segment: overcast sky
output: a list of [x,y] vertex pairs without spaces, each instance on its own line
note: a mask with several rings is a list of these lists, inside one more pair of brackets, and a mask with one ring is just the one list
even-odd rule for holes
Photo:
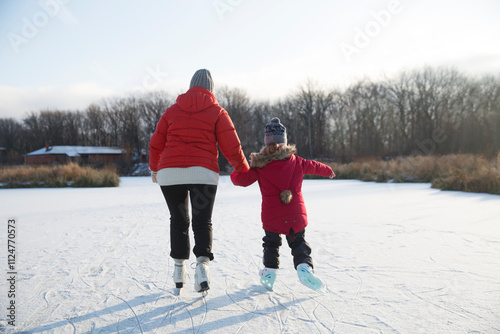
[[0,117],[22,118],[27,112],[45,109],[81,110],[104,97],[163,89],[175,95],[187,90],[192,75],[198,68],[208,68],[212,73],[216,87],[225,85],[245,90],[251,99],[273,100],[291,93],[310,79],[327,88],[341,88],[362,78],[377,80],[407,70],[431,66],[451,66],[470,75],[500,74],[500,0],[365,0],[345,1],[329,0],[297,1],[231,0],[193,0],[187,1],[159,0],[143,1],[121,0],[63,0],[17,1],[0,0]]

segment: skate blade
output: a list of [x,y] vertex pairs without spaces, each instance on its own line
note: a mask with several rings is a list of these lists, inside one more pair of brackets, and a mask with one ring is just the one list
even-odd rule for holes
[[273,291],[273,285],[272,287],[269,283],[268,285],[266,281],[261,279],[260,281],[261,285],[265,287],[268,291]]
[[200,285],[200,289],[196,291],[202,293],[207,291],[208,289],[209,291],[209,287],[208,282],[201,282]]
[[325,294],[326,292],[324,285],[321,281],[317,282],[308,281],[304,281],[300,280],[300,281],[302,284],[310,289],[315,291],[319,293]]

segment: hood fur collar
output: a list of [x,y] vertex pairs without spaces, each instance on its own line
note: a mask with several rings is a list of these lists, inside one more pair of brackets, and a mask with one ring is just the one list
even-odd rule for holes
[[285,160],[291,156],[291,155],[296,153],[296,149],[295,145],[284,145],[279,147],[277,151],[271,155],[262,155],[262,149],[260,153],[255,152],[250,154],[251,160],[251,168],[262,168],[272,161],[276,161]]

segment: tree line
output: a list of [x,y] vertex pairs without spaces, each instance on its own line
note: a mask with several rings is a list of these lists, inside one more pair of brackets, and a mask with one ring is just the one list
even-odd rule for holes
[[[300,155],[309,158],[349,161],[357,158],[401,156],[420,154],[474,153],[495,156],[500,150],[500,76],[486,75],[478,78],[468,76],[454,69],[442,68],[425,68],[418,70],[402,72],[397,77],[378,81],[362,80],[344,89],[327,89],[309,81],[284,98],[274,101],[253,101],[242,89],[225,87],[217,89],[215,94],[220,104],[228,111],[236,128],[246,154],[260,149],[264,144],[264,126],[276,115],[287,128],[289,143],[295,143]],[[63,110],[44,110],[29,113],[20,121],[13,119],[0,119],[0,147],[5,147],[4,154],[12,158],[43,147],[48,140],[53,145],[121,146],[129,152],[139,152],[148,148],[149,140],[164,110],[174,103],[176,97],[166,92],[157,91],[135,96],[104,99],[90,105],[84,110],[73,111]],[[221,157],[221,164],[226,161]]]

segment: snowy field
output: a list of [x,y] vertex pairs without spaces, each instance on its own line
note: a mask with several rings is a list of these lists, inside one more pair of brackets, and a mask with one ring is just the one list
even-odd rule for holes
[[[312,248],[316,272],[328,284],[328,294],[315,293],[298,282],[286,241],[281,250],[281,265],[274,291],[270,292],[260,286],[257,273],[261,265],[261,252],[260,193],[257,185],[247,188],[234,187],[226,176],[221,178],[213,218],[215,259],[210,265],[213,284],[205,299],[193,290],[194,269],[190,269],[188,284],[180,296],[175,295],[172,282],[173,260],[169,258],[169,214],[158,186],[151,183],[149,177],[123,178],[120,187],[99,189],[34,189],[0,190],[2,228],[0,242],[1,296],[0,332],[13,333],[382,333],[500,333],[500,196],[441,191],[430,188],[430,184],[381,184],[331,180],[305,180],[303,188],[310,222],[305,235]],[[7,227],[9,218],[16,221],[15,327],[8,325],[9,287],[7,262]]]

